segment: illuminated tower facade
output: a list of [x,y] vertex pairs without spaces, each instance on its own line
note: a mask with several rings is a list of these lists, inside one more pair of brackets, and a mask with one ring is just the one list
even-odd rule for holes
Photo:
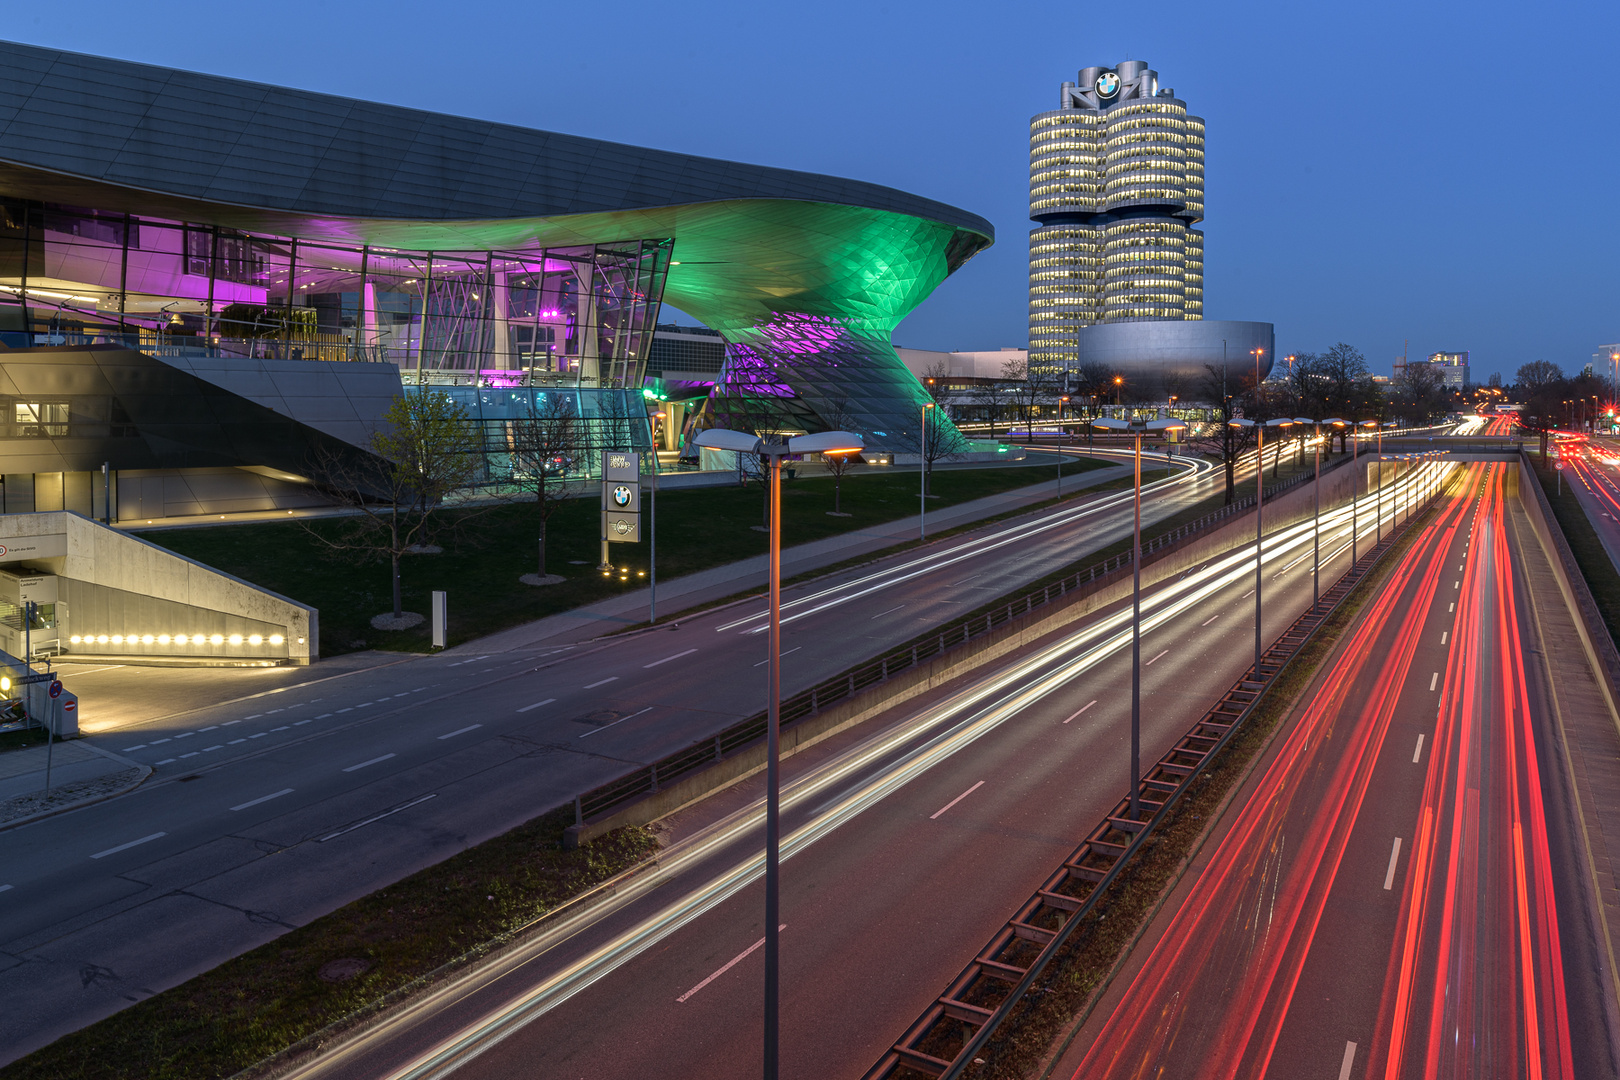
[[1081,359],[1080,330],[1097,323],[1200,320],[1203,316],[1203,233],[1192,227],[1204,217],[1204,120],[1190,114],[1172,89],[1159,87],[1158,74],[1143,61],[1127,61],[1114,67],[1090,67],[1079,72],[1077,83],[1063,83],[1058,109],[1033,116],[1030,131],[1030,217],[1039,225],[1030,234],[1029,307],[1030,369],[1051,372],[1072,369]]

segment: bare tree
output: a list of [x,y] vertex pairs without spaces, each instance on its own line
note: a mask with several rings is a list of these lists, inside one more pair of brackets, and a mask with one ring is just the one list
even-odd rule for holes
[[937,407],[926,410],[920,449],[920,467],[922,471],[922,492],[928,497],[935,462],[951,460],[957,456],[954,450],[957,440],[952,423],[943,413],[943,408]]
[[[853,466],[857,454],[824,454],[822,460],[829,474],[834,479],[835,503],[830,515],[843,517],[850,516],[841,511],[841,485],[843,477]],[[854,419],[848,407],[848,399],[842,395],[830,398],[822,418],[831,430],[850,430],[854,425]]]
[[523,415],[507,424],[507,437],[512,463],[512,483],[521,490],[534,495],[538,524],[538,577],[546,578],[546,536],[548,520],[571,493],[568,478],[583,450],[583,426],[572,398],[557,392],[542,393],[539,405],[531,404]]
[[320,542],[331,549],[351,552],[365,558],[386,558],[390,563],[393,616],[403,615],[399,561],[408,552],[425,546],[448,528],[442,512],[445,498],[474,484],[483,471],[482,448],[474,424],[465,408],[443,393],[425,392],[398,396],[383,415],[384,426],[372,434],[367,458],[340,457],[334,454],[317,454],[312,471],[318,484],[344,504],[358,511],[334,537],[304,526]]
[[1200,396],[1213,403],[1214,426],[1207,431],[1200,450],[1217,458],[1221,463],[1225,477],[1225,502],[1229,504],[1235,499],[1235,471],[1238,460],[1252,443],[1251,429],[1232,427],[1230,421],[1236,418],[1238,397],[1252,387],[1253,379],[1229,379],[1225,365],[1209,364],[1199,388]]
[[1004,362],[1002,378],[1013,383],[1008,391],[1018,417],[1025,425],[1027,442],[1033,442],[1033,431],[1034,417],[1041,402],[1052,398],[1054,384],[1048,374],[1031,371],[1024,360],[1013,359]]

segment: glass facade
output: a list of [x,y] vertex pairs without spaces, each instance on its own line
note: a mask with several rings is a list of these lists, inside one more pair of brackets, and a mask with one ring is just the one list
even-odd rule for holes
[[640,388],[674,241],[658,238],[529,250],[427,251],[335,244],[43,202],[0,199],[0,332],[11,345],[120,344],[154,355],[393,363],[410,383],[433,383],[443,374],[522,373],[527,384],[609,389]]

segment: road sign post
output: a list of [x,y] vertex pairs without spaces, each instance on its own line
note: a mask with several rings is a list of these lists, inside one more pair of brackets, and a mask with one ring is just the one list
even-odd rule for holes
[[640,454],[632,452],[606,452],[603,456],[602,479],[601,569],[612,568],[607,546],[611,543],[640,543],[641,522]]

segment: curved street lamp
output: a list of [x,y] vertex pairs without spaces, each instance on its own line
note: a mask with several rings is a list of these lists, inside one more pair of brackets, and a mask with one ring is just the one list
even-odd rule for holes
[[778,1076],[779,1056],[780,759],[781,533],[781,465],[786,456],[809,453],[833,454],[858,452],[865,446],[861,435],[843,431],[830,431],[792,437],[781,442],[767,443],[757,435],[713,427],[698,434],[693,441],[698,447],[759,455],[768,472],[769,542],[768,702],[765,867],[765,916],[764,1077],[773,1080]]
[[1156,419],[1138,427],[1121,419],[1099,419],[1093,421],[1093,427],[1134,433],[1134,491],[1132,656],[1130,814],[1131,820],[1140,820],[1140,674],[1141,670],[1140,639],[1141,542],[1141,468],[1143,435],[1148,432],[1168,433],[1185,430],[1187,425],[1176,419]]

